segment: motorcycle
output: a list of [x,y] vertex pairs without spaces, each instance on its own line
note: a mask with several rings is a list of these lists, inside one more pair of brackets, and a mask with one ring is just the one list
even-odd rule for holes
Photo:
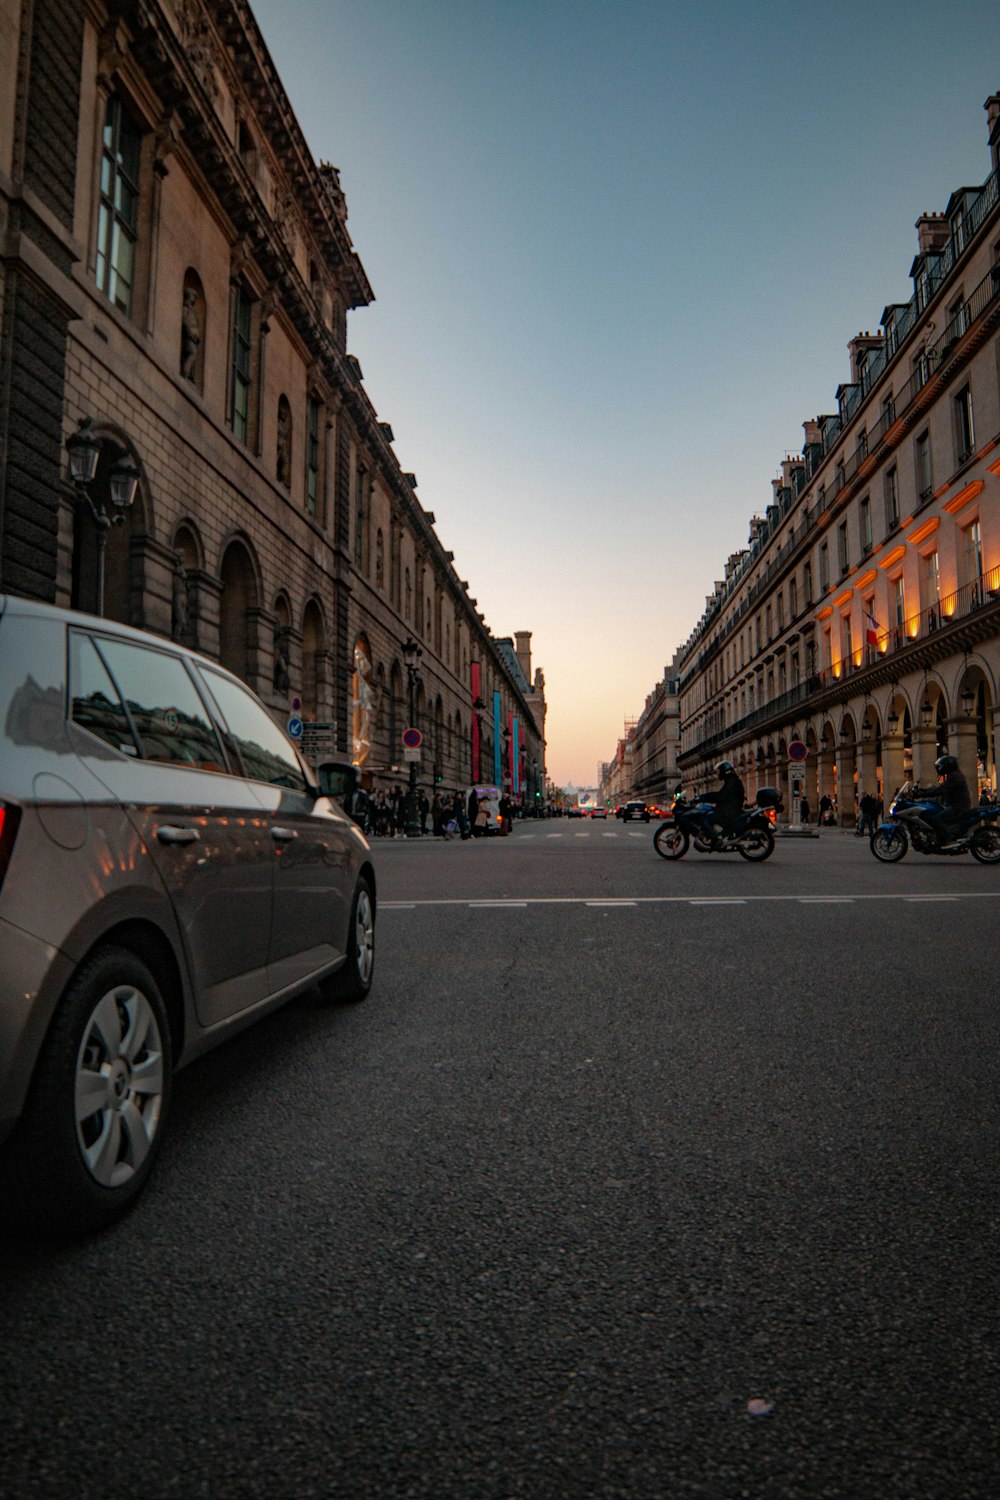
[[721,835],[711,831],[715,809],[712,803],[688,803],[682,789],[678,787],[667,819],[655,832],[653,842],[657,853],[668,861],[682,858],[692,843],[698,852],[711,853],[736,852],[748,861],[761,862],[771,855],[775,846],[774,830],[767,810],[780,811],[784,808],[776,788],[760,788],[754,805],[746,808],[731,830]]
[[871,851],[880,862],[891,863],[902,860],[910,846],[923,855],[958,855],[968,852],[981,863],[1000,864],[1000,829],[994,825],[1000,809],[991,805],[974,807],[966,813],[964,831],[943,834],[936,825],[944,810],[939,802],[926,797],[919,787],[907,780],[897,791],[889,807],[887,821],[880,825],[870,839]]

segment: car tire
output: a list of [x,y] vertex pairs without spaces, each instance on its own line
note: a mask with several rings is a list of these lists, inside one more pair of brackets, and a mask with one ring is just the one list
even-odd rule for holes
[[364,1000],[370,992],[373,982],[375,958],[375,905],[369,882],[362,876],[358,879],[352,902],[346,961],[341,968],[320,983],[319,989],[324,1001],[330,1004],[357,1004]]
[[153,972],[131,950],[109,945],[96,951],[75,973],[54,1016],[41,1051],[23,1113],[0,1157],[0,1203],[4,1219],[15,1229],[63,1237],[87,1234],[108,1226],[131,1205],[144,1188],[161,1148],[171,1093],[171,1037],[163,1000]]

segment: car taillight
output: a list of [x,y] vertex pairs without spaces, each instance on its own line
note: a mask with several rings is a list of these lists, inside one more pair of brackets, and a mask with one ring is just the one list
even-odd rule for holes
[[20,808],[0,801],[0,887],[2,887],[10,859],[20,819]]

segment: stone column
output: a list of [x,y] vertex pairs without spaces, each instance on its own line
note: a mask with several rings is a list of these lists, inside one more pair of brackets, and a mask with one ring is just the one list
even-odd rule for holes
[[853,742],[837,746],[836,753],[838,824],[843,827],[851,827],[856,823],[854,774],[855,766],[855,746]]
[[979,792],[978,781],[978,761],[976,724],[975,719],[963,714],[947,719],[949,752],[958,760],[959,768],[966,777],[973,803],[977,801]]
[[882,739],[883,775],[883,795],[886,808],[897,790],[905,780],[904,761],[904,738],[901,732],[894,734],[884,734]]
[[816,811],[817,821],[819,816],[819,801],[824,795],[833,797],[835,791],[833,773],[834,756],[832,750],[821,750],[816,757],[817,765],[817,788]]
[[926,727],[914,727],[911,732],[913,763],[913,780],[920,785],[933,785],[938,777],[933,764],[937,756],[937,735],[936,726]]
[[868,793],[877,798],[879,793],[877,770],[876,743],[874,739],[867,741],[863,739],[857,743],[858,796]]

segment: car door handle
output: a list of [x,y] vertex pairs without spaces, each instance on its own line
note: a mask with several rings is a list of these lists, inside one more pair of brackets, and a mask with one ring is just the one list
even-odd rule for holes
[[194,828],[165,825],[160,825],[156,831],[156,837],[161,843],[169,845],[187,845],[200,840],[200,833]]
[[297,838],[297,831],[290,828],[280,826],[276,826],[271,829],[271,836],[274,841],[280,843],[285,843]]

